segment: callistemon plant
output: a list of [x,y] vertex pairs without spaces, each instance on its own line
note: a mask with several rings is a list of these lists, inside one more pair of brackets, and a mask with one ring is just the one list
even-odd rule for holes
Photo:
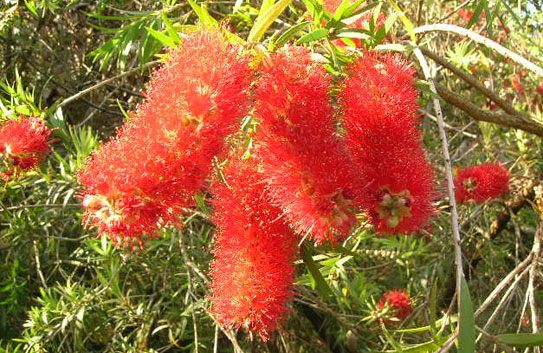
[[13,120],[9,120],[3,123],[0,127],[0,178],[7,182],[12,177],[17,177],[20,173],[29,171],[35,168],[43,161],[49,150],[51,130],[46,127],[45,121],[37,117],[27,117],[21,116]]
[[[348,68],[350,75],[342,84],[339,100],[342,112],[336,115],[330,96],[331,78],[322,64],[313,61],[309,49],[289,45],[250,64],[251,57],[239,46],[226,43],[218,30],[188,34],[180,47],[169,52],[170,59],[152,76],[145,100],[118,133],[92,156],[78,176],[85,189],[82,194],[86,220],[118,244],[142,246],[142,236],[155,237],[160,226],[168,224],[176,226],[184,208],[193,206],[193,196],[206,186],[206,179],[216,180],[210,189],[214,211],[212,219],[217,228],[211,268],[211,313],[222,326],[247,329],[267,340],[289,311],[289,303],[293,296],[294,266],[298,241],[306,238],[316,243],[335,245],[349,236],[357,222],[356,213],[366,212],[377,230],[387,232],[414,232],[426,225],[433,211],[434,184],[432,170],[425,157],[417,120],[417,94],[413,86],[414,72],[401,58],[367,53]],[[228,161],[224,146],[228,136],[237,130],[239,120],[250,111],[254,118],[253,149],[248,153],[237,153]],[[211,174],[212,161],[215,157],[226,165],[220,179]],[[339,134],[337,116],[343,117],[345,136]],[[232,138],[230,142],[235,151],[240,139]]]
[[412,233],[419,230],[428,223],[434,211],[432,202],[435,197],[434,174],[425,154],[422,143],[421,132],[418,126],[417,101],[417,93],[413,85],[414,79],[414,69],[398,55],[382,55],[367,52],[347,68],[349,75],[344,81],[339,99],[344,115],[344,126],[347,132],[345,137],[353,158],[361,170],[365,181],[369,187],[365,189],[358,189],[356,200],[358,205],[368,213],[371,222],[380,232],[391,233]]
[[454,177],[455,193],[457,201],[463,203],[470,201],[480,204],[498,197],[505,193],[509,190],[509,182],[510,176],[508,170],[499,163],[485,163],[483,164],[459,169]]
[[278,328],[280,322],[290,310],[287,305],[293,296],[294,267],[293,263],[296,250],[296,238],[282,215],[282,210],[271,203],[263,179],[262,170],[253,157],[251,160],[234,159],[224,172],[227,185],[217,181],[212,188],[214,213],[213,220],[217,227],[215,246],[213,251],[215,258],[211,266],[212,311],[218,322],[227,327],[243,328],[259,334],[264,340],[268,340],[270,332]]
[[274,53],[262,63],[261,76],[257,83],[255,101],[255,115],[259,120],[256,153],[263,162],[263,170],[273,202],[280,207],[296,232],[302,236],[308,236],[318,243],[329,242],[334,243],[348,236],[355,222],[355,207],[351,199],[352,190],[358,182],[357,175],[351,170],[352,165],[342,140],[338,137],[333,118],[333,111],[328,93],[330,89],[330,79],[322,65],[312,61],[308,50],[301,47],[285,47],[281,51]]
[[247,93],[251,74],[249,59],[238,46],[227,43],[218,31],[195,32],[187,36],[180,47],[169,52],[170,59],[153,75],[149,84],[145,102],[138,107],[134,116],[119,130],[117,135],[94,154],[79,174],[79,179],[85,188],[82,196],[86,222],[98,227],[100,233],[108,234],[115,243],[132,246],[136,243],[141,246],[143,233],[152,238],[160,225],[175,223],[182,209],[193,204],[193,197],[204,185],[211,168],[213,156],[221,154],[226,136],[235,130],[248,105]]

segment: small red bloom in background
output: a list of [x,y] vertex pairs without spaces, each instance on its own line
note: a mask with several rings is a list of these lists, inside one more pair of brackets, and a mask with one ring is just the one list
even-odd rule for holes
[[9,181],[11,176],[17,176],[22,172],[30,171],[36,167],[42,162],[49,151],[50,137],[52,131],[46,127],[44,120],[36,117],[21,117],[19,119],[6,121],[0,128],[0,156],[2,159],[2,164],[0,167],[1,177],[5,182]]
[[256,148],[256,154],[262,162],[263,172],[273,201],[282,209],[290,223],[299,235],[306,236],[320,244],[326,242],[333,243],[345,239],[356,222],[354,205],[351,199],[353,186],[358,181],[351,169],[353,165],[342,140],[337,136],[333,118],[333,111],[328,92],[330,88],[330,79],[322,65],[312,62],[308,50],[300,47],[285,47],[283,51],[272,54],[271,59],[263,64],[261,77],[257,84],[255,100],[256,109],[255,115],[259,120]]
[[211,265],[212,312],[220,324],[226,327],[243,328],[259,334],[263,340],[268,340],[271,332],[279,328],[280,323],[290,311],[287,305],[294,297],[293,286],[295,270],[293,263],[296,250],[296,238],[290,229],[279,208],[271,204],[257,163],[253,158],[245,161],[237,159],[231,162],[224,172],[228,186],[218,182],[212,187],[214,212],[213,220],[217,227],[215,247],[213,251],[215,258]]
[[343,110],[347,144],[357,166],[362,172],[364,181],[368,186],[355,197],[358,206],[367,212],[371,222],[379,232],[390,233],[413,233],[427,225],[435,211],[432,202],[436,198],[434,174],[423,149],[421,133],[418,126],[417,101],[417,93],[413,85],[414,79],[414,71],[401,56],[367,53],[352,64],[348,70],[351,74],[344,82],[339,98]]
[[[404,290],[391,290],[384,293],[377,305],[377,309],[382,309],[389,308],[388,316],[396,318],[402,320],[406,318],[410,315],[412,311],[412,307],[411,303],[407,294]],[[393,323],[396,321],[385,319],[382,321],[385,323]]]
[[117,245],[142,246],[142,236],[155,237],[159,227],[168,224],[176,224],[183,208],[194,206],[193,196],[205,185],[205,180],[212,168],[212,157],[222,154],[226,136],[236,130],[239,120],[246,112],[248,104],[248,93],[252,71],[249,67],[249,59],[241,47],[227,43],[218,31],[194,32],[185,38],[182,45],[169,53],[171,58],[153,74],[148,87],[146,100],[138,108],[136,113],[118,132],[117,136],[107,143],[89,159],[79,174],[79,180],[85,188],[83,192],[83,206],[86,210],[85,220],[98,228],[99,234],[108,234]]
[[515,76],[512,79],[512,85],[513,87],[517,92],[522,93],[524,92],[524,88],[520,81],[519,77]]
[[[364,13],[357,19],[353,22],[347,25],[345,28],[354,28],[368,30],[370,29],[370,24],[374,19],[374,12],[370,10]],[[333,16],[338,7],[342,4],[343,0],[323,0],[323,7]],[[383,14],[379,13],[375,21],[374,26],[375,26],[374,31],[377,32],[385,23],[386,19]],[[355,43],[357,47],[361,47],[361,40],[358,38],[352,38],[351,40]],[[334,41],[334,44],[341,46],[345,46],[346,44],[343,40],[339,39]],[[364,5],[363,3],[360,6],[361,9]],[[356,2],[353,0],[352,3]]]
[[469,23],[469,22],[474,14],[472,11],[467,11],[463,8],[458,11],[458,14],[462,19],[465,23]]
[[540,82],[536,89],[539,95],[543,96],[543,81],[541,82]]
[[498,163],[486,163],[481,165],[468,167],[458,170],[454,178],[454,182],[456,191],[456,200],[460,203],[464,203],[471,200],[479,204],[490,200],[500,196],[509,190],[509,182],[510,176],[508,170]]

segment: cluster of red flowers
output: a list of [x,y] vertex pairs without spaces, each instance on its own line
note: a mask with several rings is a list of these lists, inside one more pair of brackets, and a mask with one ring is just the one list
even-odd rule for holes
[[[386,292],[385,292],[377,304],[377,308],[381,310],[390,309],[386,312],[387,316],[395,318],[399,320],[403,320],[411,314],[412,310],[412,306],[409,298],[407,294],[404,290],[391,290]],[[386,319],[381,320],[387,324],[393,323],[397,320]]]
[[510,176],[508,170],[498,163],[485,163],[480,165],[459,169],[454,178],[454,183],[456,191],[455,195],[458,202],[463,203],[470,201],[480,204],[500,196],[509,190],[509,180]]
[[[118,244],[141,245],[143,233],[152,238],[161,225],[175,224],[183,209],[193,205],[192,197],[205,186],[213,157],[223,158],[225,139],[233,132],[251,103],[257,123],[253,153],[249,159],[234,157],[224,170],[225,186],[218,181],[212,187],[214,211],[213,219],[218,228],[211,272],[212,281],[212,312],[223,326],[244,327],[266,339],[289,310],[288,303],[293,295],[294,261],[297,241],[306,237],[317,243],[337,244],[348,236],[357,222],[357,213],[366,213],[378,231],[388,233],[412,233],[425,226],[433,214],[434,176],[424,154],[417,119],[417,93],[413,87],[414,70],[397,56],[366,53],[349,67],[350,74],[342,83],[339,98],[342,111],[336,112],[331,102],[332,83],[323,66],[312,61],[309,49],[290,46],[265,56],[256,68],[251,68],[250,59],[239,46],[226,43],[219,32],[205,32],[188,35],[181,48],[170,52],[171,59],[153,75],[145,101],[117,135],[92,156],[78,176],[85,189],[82,196],[87,220]],[[340,123],[346,131],[343,137],[339,132]]]
[[248,56],[244,54],[240,47],[226,43],[219,32],[210,31],[188,35],[181,47],[170,52],[171,59],[154,74],[149,86],[146,101],[138,107],[136,114],[118,132],[117,136],[104,145],[87,163],[78,176],[85,189],[82,196],[86,212],[85,220],[98,227],[100,233],[108,234],[114,242],[133,246],[142,242],[142,233],[153,238],[159,225],[175,224],[183,208],[193,205],[193,196],[199,191],[211,169],[213,157],[222,153],[225,137],[235,129],[239,118],[245,114],[248,103],[247,91],[251,75]]
[[21,117],[19,119],[6,121],[0,128],[0,155],[2,159],[2,164],[0,167],[0,178],[6,182],[13,176],[16,177],[22,172],[30,171],[41,163],[49,151],[51,130],[45,126],[45,121],[36,117]]
[[412,233],[417,231],[428,223],[434,212],[432,202],[435,197],[433,171],[426,158],[422,143],[421,132],[418,126],[417,101],[417,93],[413,87],[414,69],[398,56],[387,55],[383,56],[368,53],[353,63],[348,70],[352,74],[346,79],[340,98],[343,110],[347,144],[356,163],[361,169],[368,186],[355,199],[359,201],[361,208],[367,210],[371,222],[380,231],[391,233]]

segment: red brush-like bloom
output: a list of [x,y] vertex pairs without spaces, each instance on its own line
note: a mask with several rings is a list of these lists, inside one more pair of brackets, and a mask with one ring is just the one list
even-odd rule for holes
[[484,163],[486,164],[459,169],[454,178],[454,183],[456,191],[456,199],[460,204],[472,200],[479,204],[498,197],[509,190],[509,180],[510,176],[508,170],[498,163]]
[[[375,20],[373,18],[375,13],[371,10],[364,13],[357,19],[353,22],[347,25],[345,28],[355,28],[359,29],[370,30],[370,23]],[[323,0],[323,6],[329,13],[333,15],[339,6],[342,4],[343,0]],[[374,32],[378,31],[384,24],[386,20],[385,16],[383,14],[379,13],[375,21],[374,26]],[[339,39],[334,41],[335,45],[343,46],[347,44],[343,40]],[[353,38],[352,41],[356,44],[357,48],[361,46],[361,40],[357,38]],[[364,7],[364,4],[361,4],[360,7]],[[354,0],[351,2],[354,3]]]
[[275,204],[279,205],[296,232],[303,236],[308,235],[318,243],[329,242],[334,243],[346,237],[356,221],[354,207],[350,199],[350,191],[356,181],[351,170],[352,164],[341,141],[336,134],[333,118],[333,111],[328,97],[329,79],[321,65],[311,62],[309,53],[306,49],[298,47],[286,47],[284,51],[273,54],[271,60],[265,63],[256,90],[256,115],[260,123],[257,138],[257,155],[263,162],[263,168],[271,195]]
[[95,153],[79,174],[79,180],[86,188],[83,195],[83,205],[87,211],[86,219],[98,227],[100,233],[110,234],[114,242],[132,245],[142,242],[141,235],[146,232],[150,238],[161,224],[175,223],[182,208],[193,205],[192,197],[205,185],[205,180],[211,169],[213,157],[222,153],[225,137],[236,128],[239,118],[245,114],[248,103],[248,89],[252,72],[249,67],[249,60],[240,47],[226,43],[219,32],[199,32],[188,35],[181,47],[170,52],[171,59],[154,73],[149,85],[145,102],[139,106],[135,115],[119,132],[117,136]]
[[215,198],[213,219],[218,229],[214,251],[215,259],[211,265],[212,311],[221,325],[228,327],[243,327],[252,332],[258,333],[264,340],[268,340],[270,332],[277,329],[281,321],[290,310],[287,305],[293,296],[294,267],[293,262],[296,248],[295,237],[281,215],[281,210],[270,203],[261,174],[254,160],[244,161],[235,159],[225,172],[225,178],[229,185],[215,184],[212,191]]
[[0,128],[0,156],[2,159],[2,166],[0,166],[1,178],[7,182],[11,176],[16,176],[23,172],[29,171],[34,168],[43,161],[49,150],[51,130],[45,126],[45,121],[36,117],[20,117],[20,119],[7,121]]
[[434,173],[425,156],[421,140],[421,133],[418,127],[417,102],[417,94],[413,86],[414,72],[400,56],[371,54],[367,53],[350,66],[351,76],[345,80],[343,91],[340,95],[340,101],[343,107],[344,125],[347,131],[346,140],[354,159],[362,171],[365,181],[370,186],[355,198],[359,206],[367,211],[371,223],[375,225],[378,231],[389,233],[413,233],[427,224],[434,211],[432,201],[435,197]]
[[[385,292],[379,301],[377,307],[379,309],[390,308],[390,313],[389,311],[388,316],[394,317],[400,320],[404,319],[410,315],[412,311],[412,306],[408,296],[404,290],[391,290],[386,292]],[[395,321],[386,319],[382,321],[388,323],[392,323]]]
[[463,8],[458,11],[458,14],[462,19],[465,23],[468,23],[471,19],[474,13],[471,11],[467,11]]

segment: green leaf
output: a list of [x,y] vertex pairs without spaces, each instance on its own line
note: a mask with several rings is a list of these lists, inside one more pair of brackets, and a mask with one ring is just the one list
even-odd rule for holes
[[181,43],[181,39],[178,33],[175,29],[167,16],[166,12],[162,12],[162,20],[165,26],[170,38],[173,39],[176,44],[177,44]]
[[360,9],[357,8],[366,0],[358,0],[353,3],[347,7],[347,8],[343,13],[343,18],[347,18],[352,16],[361,15],[365,12],[374,7],[378,5],[378,2],[374,2]]
[[468,287],[465,278],[462,277],[460,292],[460,301],[459,324],[458,347],[458,353],[475,353],[475,338],[476,340],[475,324],[473,307]]
[[[400,346],[401,352],[406,353],[428,353],[437,351],[444,342],[446,342],[449,337],[441,337],[437,342],[433,341],[424,342],[424,343],[406,346]],[[397,348],[396,350],[392,351],[384,351],[388,353],[398,352]]]
[[402,353],[404,352],[404,351],[400,344],[397,342],[389,332],[385,326],[383,324],[382,329],[382,331],[384,334],[387,340],[395,349],[396,350],[391,352]]
[[255,42],[260,40],[267,30],[271,25],[279,16],[290,4],[293,0],[279,0],[278,2],[264,11],[261,10],[249,34],[248,39],[249,42]]
[[306,21],[305,21],[294,26],[285,31],[276,41],[275,44],[279,47],[283,45],[291,38],[299,32],[306,26],[312,22]]
[[333,19],[337,21],[341,20],[342,17],[343,19],[343,15],[345,11],[346,10],[347,10],[349,6],[350,0],[343,0],[341,4],[337,7],[333,16]]
[[320,293],[326,297],[333,296],[333,293],[317,267],[312,255],[312,249],[308,244],[302,252],[303,260],[307,267],[310,275],[314,282],[315,282],[316,286]]
[[205,5],[200,6],[193,0],[188,0],[191,7],[198,17],[199,20],[201,24],[213,27],[217,27],[218,26],[218,22],[209,14]]
[[265,12],[266,11],[271,7],[274,5],[275,0],[263,0],[260,10],[261,12]]
[[[429,326],[422,326],[422,327],[403,329],[393,330],[390,332],[397,333],[418,333],[430,331],[432,330],[432,327],[428,325]],[[436,326],[437,326],[441,325],[445,320],[446,322],[447,323],[454,323],[458,321],[458,320],[457,316],[453,316],[449,317],[445,316],[444,318],[440,319],[435,322]]]
[[301,37],[296,43],[297,44],[301,44],[319,40],[327,36],[329,32],[328,30],[324,28],[319,28],[321,29],[317,29],[314,31]]
[[396,12],[398,12],[399,16],[405,27],[410,37],[411,41],[416,42],[416,36],[414,31],[414,27],[413,23],[409,20],[402,10],[394,0],[388,0],[388,2],[392,5]]
[[487,4],[487,0],[482,0],[481,2],[480,0],[475,10],[468,23],[466,28],[469,29],[476,23],[479,18],[481,13],[486,6]]
[[341,29],[336,31],[334,37],[341,38],[356,38],[364,40],[370,39],[372,37],[369,35],[363,30],[355,28],[350,28],[348,29]]
[[518,333],[516,334],[506,334],[496,335],[497,339],[506,344],[513,347],[523,348],[536,347],[543,346],[543,333],[536,333],[538,334],[530,333]]
[[163,44],[167,46],[172,48],[176,47],[176,43],[175,40],[164,33],[155,30],[149,27],[145,27],[149,34],[158,40]]

